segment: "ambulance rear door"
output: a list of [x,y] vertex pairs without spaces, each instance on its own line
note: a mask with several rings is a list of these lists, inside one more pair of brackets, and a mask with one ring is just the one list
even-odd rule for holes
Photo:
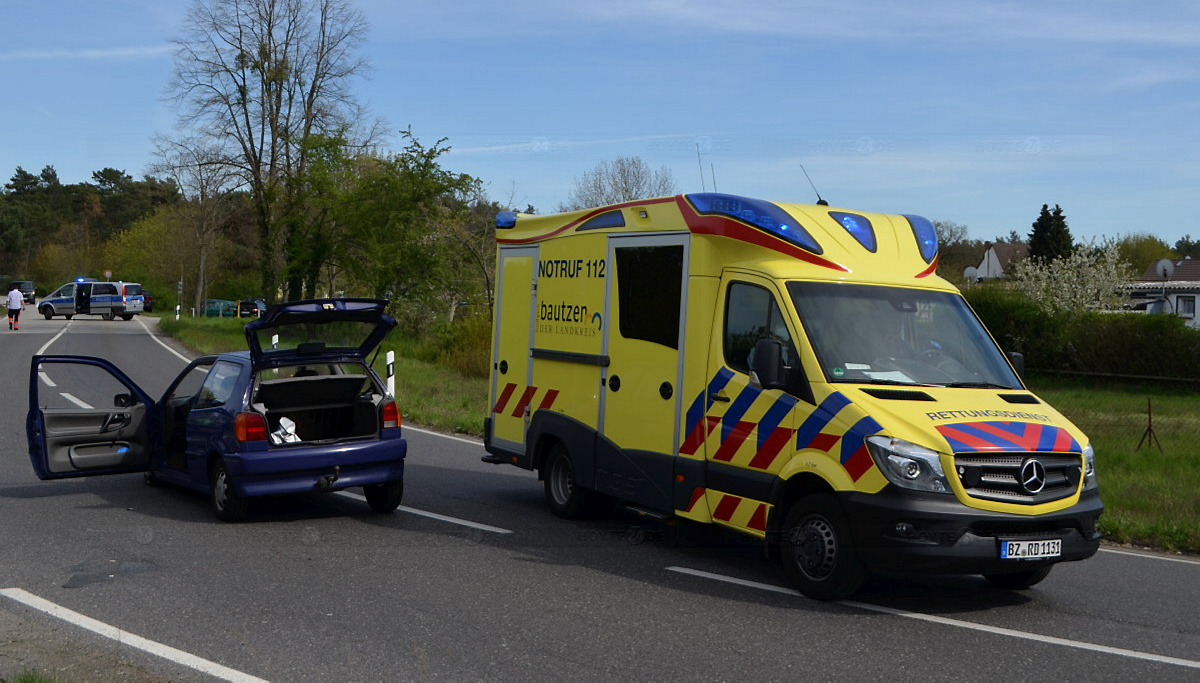
[[525,449],[525,435],[529,417],[525,402],[519,399],[530,384],[532,368],[530,356],[533,340],[536,300],[536,282],[538,255],[538,246],[500,247],[498,259],[497,296],[494,313],[493,362],[490,398],[492,429],[492,444],[506,450],[523,453]]
[[596,458],[596,490],[630,502],[668,512],[673,509],[671,490],[675,456],[679,440],[687,280],[690,237],[687,233],[644,236],[612,236],[608,242],[604,353],[608,358],[601,397],[600,438]]

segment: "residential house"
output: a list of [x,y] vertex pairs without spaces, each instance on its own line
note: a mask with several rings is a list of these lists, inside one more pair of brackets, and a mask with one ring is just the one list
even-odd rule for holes
[[980,263],[976,268],[975,276],[978,280],[1003,278],[1011,265],[1027,257],[1029,253],[1029,246],[1024,243],[995,243],[987,242],[985,246],[985,252]]
[[1149,265],[1141,278],[1126,285],[1134,307],[1150,313],[1164,313],[1177,315],[1185,319],[1189,327],[1200,328],[1200,320],[1196,315],[1196,300],[1200,290],[1200,261],[1186,258],[1174,261],[1172,271],[1169,277],[1165,278],[1160,274],[1157,261]]

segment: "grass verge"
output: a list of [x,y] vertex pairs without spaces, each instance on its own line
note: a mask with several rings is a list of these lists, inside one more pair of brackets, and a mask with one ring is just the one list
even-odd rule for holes
[[[1200,447],[1195,446],[1195,435],[1200,432],[1200,391],[1190,386],[1116,382],[1106,379],[1034,375],[1029,378],[1030,387],[1087,433],[1096,450],[1101,494],[1107,508],[1100,525],[1106,540],[1194,553],[1200,552]],[[481,436],[483,420],[487,413],[487,379],[467,377],[436,363],[415,359],[421,345],[407,339],[389,339],[374,362],[377,373],[386,378],[385,351],[396,350],[395,375],[396,391],[405,422],[445,432]],[[244,349],[243,321],[186,318],[176,321],[172,317],[160,319],[160,327],[192,349],[204,353]],[[1154,441],[1150,442],[1149,426],[1153,425]]]

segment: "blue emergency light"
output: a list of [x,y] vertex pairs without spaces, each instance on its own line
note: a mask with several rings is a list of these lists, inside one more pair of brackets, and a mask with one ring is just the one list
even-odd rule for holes
[[836,221],[867,250],[874,253],[877,247],[876,239],[870,219],[858,214],[830,211],[829,215]]
[[770,202],[722,193],[692,193],[685,196],[699,214],[724,216],[747,224],[784,239],[814,254],[822,254],[823,250],[813,237],[803,228],[795,218],[778,206]]
[[918,215],[904,215],[912,228],[920,253],[925,262],[930,263],[937,254],[938,250],[938,243],[936,230],[929,220]]

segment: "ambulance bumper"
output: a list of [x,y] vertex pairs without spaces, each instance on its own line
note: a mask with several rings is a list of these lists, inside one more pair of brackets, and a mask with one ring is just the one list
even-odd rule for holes
[[[1104,508],[1095,491],[1085,492],[1077,504],[1060,511],[1034,516],[991,512],[965,507],[950,495],[917,494],[891,486],[877,494],[845,493],[841,498],[861,559],[870,567],[877,570],[956,574],[984,574],[1017,571],[1042,564],[1087,559],[1098,550],[1100,537],[1096,523]],[[1061,540],[1061,551],[1057,556],[1032,559],[1001,559],[1001,546],[1003,541],[1052,541]]]

